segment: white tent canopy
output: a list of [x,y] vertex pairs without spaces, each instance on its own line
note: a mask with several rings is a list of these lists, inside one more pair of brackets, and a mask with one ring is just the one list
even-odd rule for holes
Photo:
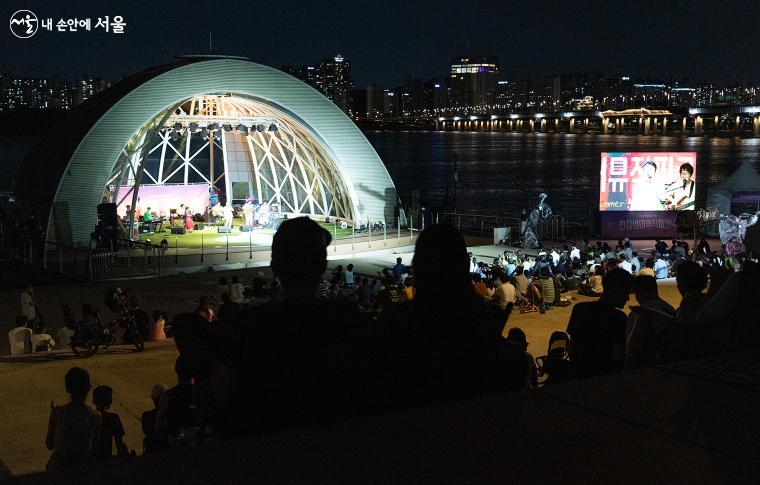
[[730,214],[733,195],[738,192],[756,192],[760,197],[760,175],[749,160],[745,160],[742,164],[734,173],[719,183],[709,188],[706,203],[706,207],[713,207],[719,209],[720,214]]

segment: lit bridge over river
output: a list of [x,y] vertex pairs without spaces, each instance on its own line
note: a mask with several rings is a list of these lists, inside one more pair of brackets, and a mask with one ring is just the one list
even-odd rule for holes
[[698,136],[707,135],[726,135],[760,137],[760,106],[710,106],[684,109],[636,109],[597,111],[592,110],[520,113],[441,116],[433,119],[437,131],[525,132],[536,133],[558,132],[569,133],[627,134],[655,135],[678,134]]

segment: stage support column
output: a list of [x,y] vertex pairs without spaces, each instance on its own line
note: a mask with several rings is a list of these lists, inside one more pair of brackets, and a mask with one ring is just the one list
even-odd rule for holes
[[720,116],[716,115],[713,120],[713,134],[716,135],[717,135],[719,128],[719,117]]
[[607,118],[603,117],[601,117],[601,130],[602,134],[608,134],[608,122]]
[[740,116],[737,115],[735,120],[734,127],[734,134],[740,133],[739,132],[741,127],[741,123]]
[[682,119],[681,128],[682,135],[686,133],[686,128],[687,120],[685,115]]
[[668,121],[667,117],[663,117],[662,130],[662,134],[665,135],[667,134],[667,127]]
[[588,133],[589,127],[589,118],[585,118],[584,121],[584,133]]
[[695,135],[700,135],[702,134],[703,126],[703,120],[701,116],[697,116],[695,119],[694,130]]
[[753,119],[753,136],[757,137],[760,136],[760,116],[756,115]]
[[649,135],[650,133],[650,124],[651,122],[650,117],[646,117],[645,119],[644,117],[644,130],[643,134],[645,135]]
[[569,123],[569,127],[568,131],[569,133],[573,133],[574,129],[574,118],[571,117]]
[[221,130],[222,136],[221,135],[222,146],[223,164],[225,175],[225,191],[227,203],[231,204],[233,196],[232,191],[232,177],[228,174],[230,174],[228,164],[227,148],[225,130]]

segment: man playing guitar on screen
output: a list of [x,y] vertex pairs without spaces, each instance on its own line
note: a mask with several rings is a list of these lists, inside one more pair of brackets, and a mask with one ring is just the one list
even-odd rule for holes
[[694,202],[695,183],[692,179],[694,169],[690,163],[685,163],[680,166],[679,172],[681,180],[673,182],[666,187],[666,197],[662,205],[668,210],[685,210],[694,208]]

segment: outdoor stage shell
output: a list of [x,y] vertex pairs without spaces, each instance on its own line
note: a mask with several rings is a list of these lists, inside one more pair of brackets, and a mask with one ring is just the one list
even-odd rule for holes
[[72,110],[65,119],[52,128],[30,152],[17,185],[18,198],[47,223],[47,240],[67,244],[85,244],[97,223],[96,206],[101,202],[107,182],[125,146],[146,123],[168,109],[198,95],[232,93],[256,99],[294,119],[314,136],[330,155],[348,192],[353,218],[358,224],[368,220],[394,220],[397,204],[396,190],[387,170],[375,151],[354,123],[326,97],[303,82],[278,70],[240,58],[205,56],[179,58],[176,62],[143,71],[118,83]]

